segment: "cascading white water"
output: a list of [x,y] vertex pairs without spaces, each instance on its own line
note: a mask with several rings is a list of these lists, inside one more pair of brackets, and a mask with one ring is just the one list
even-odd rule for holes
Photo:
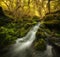
[[[40,25],[40,23],[37,24],[35,26],[32,27],[25,37],[19,38],[16,40],[16,44],[13,44],[10,48],[9,50],[9,52],[7,52],[3,57],[52,57],[52,46],[49,45],[47,45],[47,49],[44,52],[40,52],[38,51],[38,53],[35,53],[36,51],[34,51],[32,50],[32,51],[30,51],[31,49],[30,47],[35,39],[36,37],[35,35],[36,35],[36,33]],[[47,35],[48,35],[46,32],[45,33]],[[32,54],[33,56],[31,56]],[[32,51],[33,51],[33,52]]]
[[[35,39],[36,36],[35,36],[38,29],[40,25],[40,23],[36,24],[35,26],[32,27],[25,37],[19,38],[16,40],[16,43],[14,44],[9,48],[9,52],[4,55],[8,57],[10,56],[10,57],[14,57],[17,56],[17,54],[20,54],[18,57],[25,57],[25,54],[27,54],[26,50],[30,50],[30,47]],[[25,52],[26,52],[26,53]],[[10,55],[11,54],[11,55]]]
[[17,39],[16,42],[16,46],[18,46],[18,48],[14,50],[16,50],[17,51],[25,49],[30,47],[34,40],[35,40],[35,36],[38,29],[40,25],[40,23],[39,23],[33,27],[27,34],[25,37]]
[[[40,25],[40,23],[39,23],[33,27],[31,30],[30,30],[25,37],[22,38],[20,38],[16,40],[16,43],[24,42],[24,41],[31,40],[31,37],[33,41],[34,37]],[[32,37],[33,37],[33,38]]]
[[51,45],[47,45],[47,50],[46,51],[48,56],[51,57],[52,57],[52,46]]

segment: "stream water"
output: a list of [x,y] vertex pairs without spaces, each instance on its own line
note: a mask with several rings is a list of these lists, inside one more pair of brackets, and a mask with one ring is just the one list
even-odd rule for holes
[[35,36],[38,29],[40,25],[40,23],[37,24],[33,27],[31,29],[27,34],[26,36],[22,38],[18,38],[16,41],[16,44],[14,44],[5,50],[9,50],[7,51],[3,54],[0,56],[1,57],[53,57],[52,50],[52,46],[47,44],[47,46],[46,50],[42,52],[43,51],[36,51],[36,50],[32,48],[33,41],[35,40],[36,36]]

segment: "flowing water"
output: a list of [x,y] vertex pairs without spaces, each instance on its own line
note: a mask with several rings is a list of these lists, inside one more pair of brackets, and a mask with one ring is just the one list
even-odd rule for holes
[[0,57],[52,57],[52,46],[48,45],[47,44],[47,49],[46,50],[42,52],[34,50],[32,47],[33,41],[35,40],[36,36],[35,36],[38,29],[39,29],[40,23],[37,24],[33,27],[31,29],[27,34],[25,37],[19,38],[16,40],[16,44],[14,44],[8,48],[7,49],[8,51],[2,55]]

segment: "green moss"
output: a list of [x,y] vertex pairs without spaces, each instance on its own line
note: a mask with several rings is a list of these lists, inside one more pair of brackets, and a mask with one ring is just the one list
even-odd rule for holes
[[50,29],[52,32],[54,29],[55,32],[58,31],[60,32],[60,11],[56,11],[58,12],[51,13],[47,15],[44,17],[44,21],[43,21],[46,28]]
[[42,39],[39,39],[36,43],[35,41],[34,47],[36,50],[43,51],[46,49],[46,44],[45,40],[41,38]]

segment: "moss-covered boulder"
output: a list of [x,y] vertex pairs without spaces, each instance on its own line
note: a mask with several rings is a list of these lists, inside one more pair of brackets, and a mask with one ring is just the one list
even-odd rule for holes
[[[50,36],[47,37],[52,38],[50,39],[52,41],[55,43],[57,38],[60,38],[59,34],[60,35],[60,10],[55,12],[52,12],[50,14],[46,14],[46,16],[43,18],[43,23],[45,25],[45,29],[49,29],[51,32],[50,32]],[[57,42],[59,42],[59,40]],[[51,36],[51,37],[50,36]],[[56,38],[56,39],[55,39]]]
[[39,40],[35,42],[34,46],[35,50],[42,51],[44,51],[46,48],[46,44],[45,40],[41,38],[40,40],[39,38]]
[[43,20],[46,27],[52,30],[59,31],[60,31],[60,10],[49,14],[47,14],[43,19],[45,20]]

